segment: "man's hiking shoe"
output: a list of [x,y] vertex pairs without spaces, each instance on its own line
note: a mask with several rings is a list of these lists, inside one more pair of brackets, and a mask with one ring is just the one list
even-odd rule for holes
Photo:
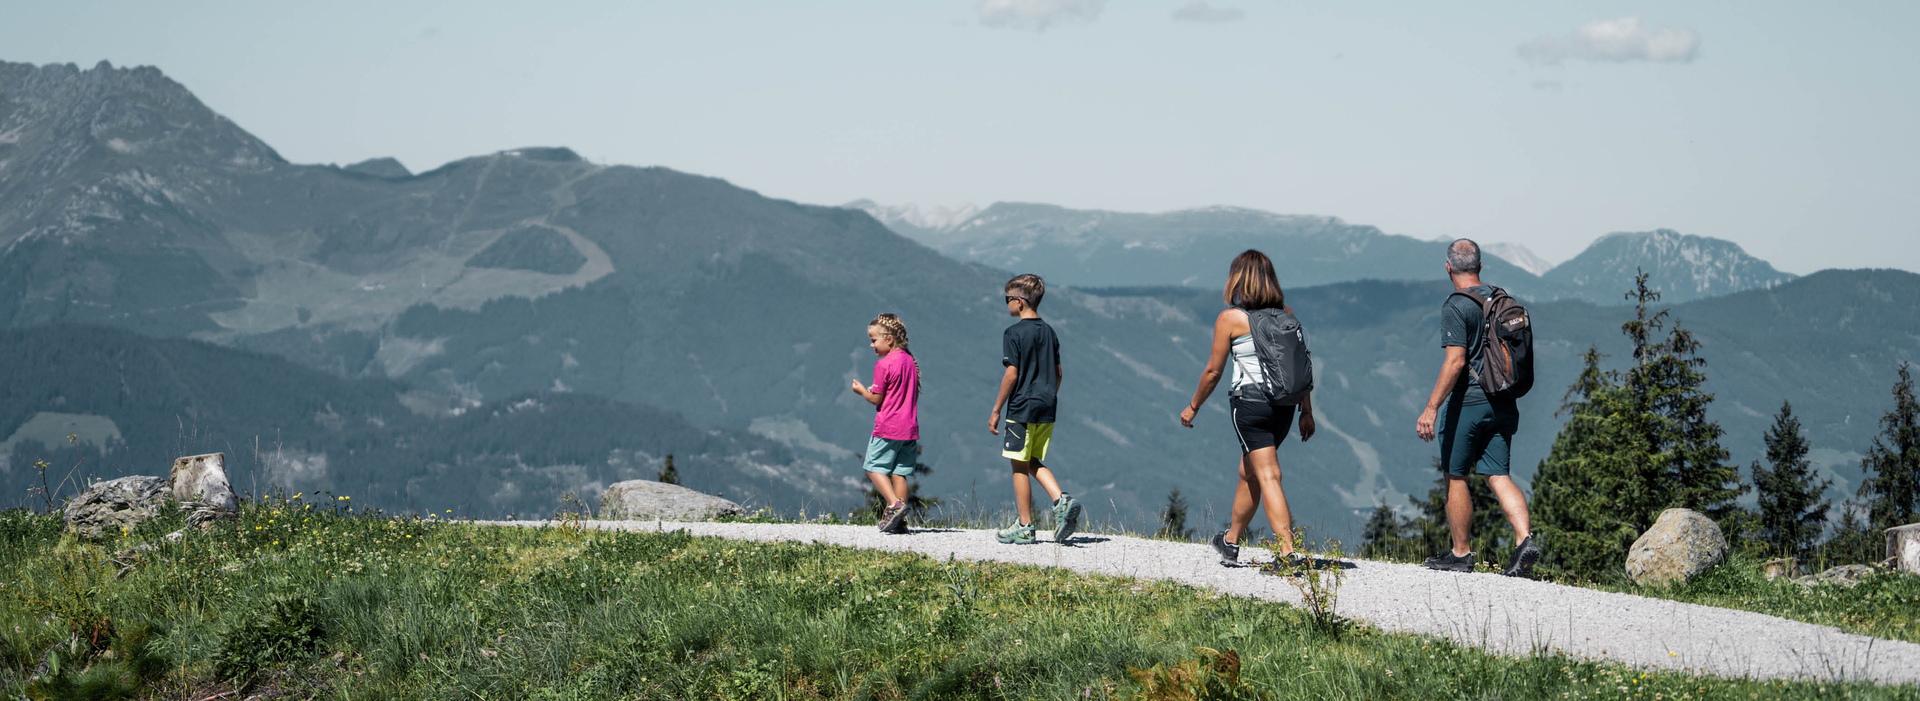
[[1290,576],[1301,574],[1306,570],[1315,569],[1316,562],[1311,558],[1296,551],[1279,557],[1269,562],[1262,564],[1260,568],[1263,573],[1281,576]]
[[1531,534],[1515,548],[1510,564],[1503,574],[1507,576],[1527,578],[1532,578],[1532,569],[1541,557],[1541,550],[1535,543]]
[[1227,542],[1225,538],[1225,532],[1223,531],[1210,538],[1210,544],[1219,556],[1222,565],[1237,566],[1237,560],[1239,553],[1239,544]]
[[1426,559],[1424,563],[1427,568],[1436,570],[1460,572],[1472,572],[1474,564],[1474,554],[1470,552],[1464,556],[1457,556],[1448,550]]
[[997,541],[1004,544],[1032,544],[1036,542],[1034,525],[1017,523],[1008,527],[999,530],[996,534]]
[[1064,543],[1077,531],[1081,515],[1083,510],[1081,504],[1070,495],[1063,492],[1060,498],[1052,508],[1052,514],[1055,522],[1054,541],[1058,543]]
[[893,533],[900,532],[905,528],[906,505],[902,503],[887,507],[883,512],[878,524],[878,531],[885,533]]

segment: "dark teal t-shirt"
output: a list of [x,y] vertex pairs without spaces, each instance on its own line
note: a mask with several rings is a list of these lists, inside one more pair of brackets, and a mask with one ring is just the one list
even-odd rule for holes
[[[1443,304],[1441,315],[1442,347],[1462,347],[1467,349],[1466,369],[1460,374],[1447,400],[1462,405],[1486,404],[1488,400],[1484,390],[1478,382],[1478,370],[1482,359],[1484,339],[1482,328],[1483,314],[1478,303],[1465,295],[1450,294]],[[1493,293],[1490,287],[1482,285],[1468,289],[1485,299]]]
[[1008,400],[1006,419],[1022,423],[1054,423],[1057,398],[1059,351],[1057,339],[1051,327],[1041,319],[1023,319],[1007,328],[1003,335],[1003,365],[1017,368],[1017,379]]

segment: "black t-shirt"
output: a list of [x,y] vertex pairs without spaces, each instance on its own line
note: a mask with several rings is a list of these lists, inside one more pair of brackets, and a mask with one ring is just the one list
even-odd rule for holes
[[[1489,401],[1478,381],[1478,371],[1482,357],[1484,344],[1483,313],[1478,303],[1465,295],[1451,294],[1443,304],[1441,315],[1442,347],[1462,347],[1467,349],[1467,362],[1447,400],[1463,405],[1485,404]],[[1491,297],[1491,287],[1481,285],[1468,289],[1484,298]]]
[[1003,334],[1003,366],[1016,367],[1017,379],[1008,399],[1006,419],[1023,423],[1054,423],[1057,397],[1059,354],[1057,339],[1051,327],[1039,318],[1023,319],[1007,328]]

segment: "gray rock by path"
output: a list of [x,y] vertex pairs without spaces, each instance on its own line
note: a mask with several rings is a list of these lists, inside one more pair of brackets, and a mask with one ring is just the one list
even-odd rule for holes
[[1920,574],[1920,522],[1886,529],[1886,550],[1885,557],[1892,559],[1894,568],[1912,574]]
[[98,539],[117,534],[161,513],[170,503],[167,481],[163,478],[148,476],[127,476],[94,484],[67,504],[64,515],[66,531],[91,539]]
[[1727,543],[1717,524],[1703,514],[1687,509],[1675,508],[1664,511],[1652,526],[1632,544],[1626,562],[1628,577],[1635,583],[1645,585],[1667,585],[1681,583],[1722,561],[1727,553]]
[[[1528,656],[1544,650],[1578,659],[1610,660],[1635,666],[1733,677],[1867,680],[1884,684],[1920,684],[1920,645],[1876,638],[1762,614],[1506,577],[1497,574],[1436,572],[1417,565],[1353,560],[1340,591],[1338,613],[1389,631],[1440,637],[1501,654]],[[590,521],[586,527],[646,532],[686,530],[692,535],[759,541],[813,542],[877,550],[920,553],[938,560],[998,561],[1141,579],[1169,580],[1235,595],[1302,605],[1300,594],[1283,579],[1259,573],[1256,567],[1223,568],[1207,545],[1092,534],[1077,536],[1073,544],[1000,545],[989,530],[921,530],[908,535],[884,535],[869,527],[841,525]],[[553,522],[494,522],[502,525],[538,527]],[[1248,549],[1247,560],[1270,558],[1266,552]]]
[[1874,568],[1868,565],[1853,564],[1833,567],[1816,574],[1793,578],[1793,581],[1804,586],[1811,586],[1819,584],[1834,584],[1849,588],[1858,584],[1859,580],[1876,572]]
[[745,512],[737,503],[676,485],[647,480],[631,480],[616,483],[608,487],[602,494],[598,514],[600,519],[617,520],[705,521],[729,515],[739,515]]
[[224,466],[224,453],[212,453],[176,458],[170,471],[169,482],[173,499],[183,504],[194,503],[211,510],[233,512],[238,510],[237,499],[231,488]]

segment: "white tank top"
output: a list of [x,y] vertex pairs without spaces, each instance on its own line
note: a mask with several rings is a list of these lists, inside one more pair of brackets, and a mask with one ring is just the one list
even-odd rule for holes
[[1264,372],[1257,356],[1253,339],[1250,333],[1234,337],[1231,343],[1231,358],[1233,370],[1231,388],[1235,391],[1264,383]]

